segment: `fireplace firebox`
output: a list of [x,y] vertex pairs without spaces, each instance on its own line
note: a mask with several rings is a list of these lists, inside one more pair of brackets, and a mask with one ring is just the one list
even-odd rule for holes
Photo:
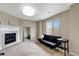
[[5,36],[5,45],[16,41],[16,33],[6,33]]

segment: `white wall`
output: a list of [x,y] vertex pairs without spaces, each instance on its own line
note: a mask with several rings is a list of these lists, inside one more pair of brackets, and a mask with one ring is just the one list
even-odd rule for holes
[[14,26],[19,26],[19,18],[17,18],[13,16],[8,14],[1,11],[0,12],[0,19],[1,25],[5,25]]
[[30,27],[31,35],[31,40],[36,40],[36,31],[37,33],[36,24],[37,26],[36,22],[30,21],[21,20],[20,26],[23,27]]
[[69,21],[69,31],[70,43],[70,51],[75,54],[78,55],[79,55],[79,4],[77,4],[73,5],[70,9],[70,11],[69,18],[70,16]]

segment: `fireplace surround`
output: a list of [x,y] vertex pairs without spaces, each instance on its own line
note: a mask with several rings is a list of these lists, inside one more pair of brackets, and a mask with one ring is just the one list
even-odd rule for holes
[[13,26],[6,26],[8,25],[4,26],[6,25],[1,25],[0,32],[0,50],[1,50],[8,47],[12,46],[21,42],[22,42],[23,36],[22,37],[23,33],[22,35],[23,32],[22,27],[15,26],[17,27]]
[[16,33],[6,33],[5,36],[5,45],[16,41]]

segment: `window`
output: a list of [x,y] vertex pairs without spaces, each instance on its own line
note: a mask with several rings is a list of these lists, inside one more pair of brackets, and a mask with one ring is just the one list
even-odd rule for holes
[[59,16],[58,18],[56,18],[52,19],[52,18],[48,21],[47,22],[47,34],[53,35],[51,34],[55,35],[59,35],[60,33],[60,26],[61,24]]
[[46,34],[52,35],[52,25],[53,21],[51,20],[49,21],[47,21],[46,27],[47,25]]
[[60,18],[55,18],[53,21],[52,25],[53,27],[53,32],[59,32],[60,30]]

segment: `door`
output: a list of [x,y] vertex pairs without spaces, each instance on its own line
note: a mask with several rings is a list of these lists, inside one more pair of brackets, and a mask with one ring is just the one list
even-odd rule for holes
[[30,32],[30,27],[24,27],[23,30],[23,35],[24,39],[23,37],[24,41],[30,40],[31,37]]

